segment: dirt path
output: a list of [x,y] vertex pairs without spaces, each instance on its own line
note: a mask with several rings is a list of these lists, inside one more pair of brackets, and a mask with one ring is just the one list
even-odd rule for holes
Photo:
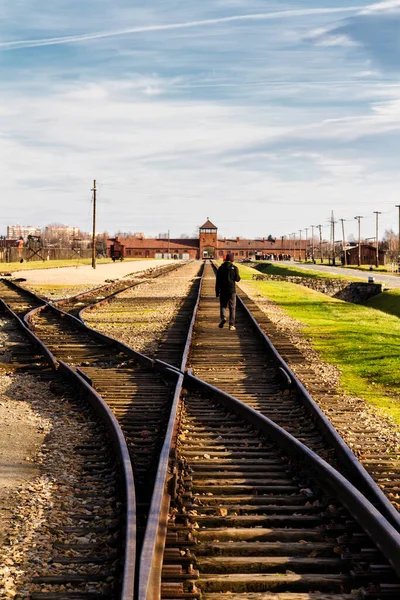
[[95,270],[89,265],[84,265],[73,267],[66,267],[20,271],[14,274],[15,277],[26,279],[26,284],[31,285],[45,284],[46,285],[55,284],[82,285],[80,284],[99,285],[104,283],[106,279],[118,279],[130,274],[170,263],[175,261],[150,259],[150,260],[127,261],[103,264],[99,264]]

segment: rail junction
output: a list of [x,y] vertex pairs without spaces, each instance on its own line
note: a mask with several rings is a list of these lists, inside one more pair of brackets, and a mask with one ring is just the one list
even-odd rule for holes
[[15,346],[12,359],[17,367],[68,388],[68,398],[75,397],[74,410],[80,410],[93,426],[91,439],[76,446],[76,453],[82,460],[82,482],[76,490],[76,510],[64,525],[55,527],[53,567],[34,577],[30,597],[34,600],[85,600],[89,598],[137,599],[270,600],[379,600],[400,598],[400,518],[394,498],[399,485],[398,457],[390,457],[367,440],[362,464],[349,449],[326,416],[275,349],[265,332],[271,325],[248,296],[240,294],[236,333],[215,328],[214,265],[208,261],[201,265],[184,303],[153,356],[144,355],[123,343],[86,326],[84,314],[94,314],[98,304],[117,302],[122,290],[141,282],[117,283],[65,301],[49,303],[12,282],[0,281],[1,309],[15,321],[34,349],[24,344]]

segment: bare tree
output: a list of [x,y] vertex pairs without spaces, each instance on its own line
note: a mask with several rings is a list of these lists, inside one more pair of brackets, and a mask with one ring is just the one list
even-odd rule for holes
[[383,250],[386,250],[388,255],[389,261],[393,262],[397,261],[398,247],[398,237],[396,233],[391,229],[387,229],[384,233],[381,245]]

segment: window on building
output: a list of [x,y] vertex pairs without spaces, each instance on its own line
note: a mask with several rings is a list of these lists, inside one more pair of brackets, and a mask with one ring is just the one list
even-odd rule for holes
[[131,255],[131,250],[127,250],[127,255]]
[[240,256],[244,256],[244,251],[240,251]]
[[219,251],[219,256],[223,256],[223,251]]

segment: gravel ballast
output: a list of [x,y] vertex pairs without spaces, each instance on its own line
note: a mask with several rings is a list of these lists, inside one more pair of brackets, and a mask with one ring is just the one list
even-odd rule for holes
[[191,262],[168,274],[149,281],[119,294],[114,300],[91,310],[84,311],[83,317],[87,325],[100,331],[132,347],[137,351],[153,356],[157,348],[160,336],[168,327],[185,299],[193,282],[193,278],[198,275],[201,264],[200,262]]

